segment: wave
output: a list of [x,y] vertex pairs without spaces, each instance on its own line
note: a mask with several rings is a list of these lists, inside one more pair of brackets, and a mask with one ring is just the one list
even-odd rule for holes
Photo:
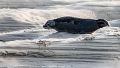
[[[2,57],[0,63],[1,61],[0,65],[9,67],[18,66],[22,66],[27,65],[32,66],[29,64],[35,64],[31,67],[36,66],[45,65],[45,67],[53,66],[56,65],[55,67],[78,67],[90,67],[92,68],[100,66],[105,67],[111,67],[108,65],[115,66],[111,68],[118,67],[119,65],[118,63],[120,58],[119,56],[120,52],[119,47],[120,43],[120,21],[119,4],[119,0],[89,0],[37,0],[1,0],[0,3],[0,14],[0,57]],[[62,16],[72,16],[82,18],[87,18],[96,19],[100,18],[108,20],[111,26],[109,27],[105,27],[97,30],[93,33],[91,34],[72,34],[65,32],[58,32],[54,30],[50,29],[52,30],[43,29],[43,25],[47,20],[56,18],[60,17],[64,17]],[[48,65],[47,61],[48,62],[52,62],[52,63]],[[11,61],[14,63],[7,63]],[[84,64],[85,65],[80,65],[80,64]],[[39,62],[43,62],[42,64]],[[70,64],[68,63],[66,62],[70,62]],[[103,63],[102,65],[100,64]],[[86,65],[87,62],[87,66]]]
[[[79,34],[70,34],[65,32],[61,33],[62,32],[58,33],[57,34],[55,30],[47,30],[43,29],[43,25],[47,20],[56,18],[64,16],[72,16],[84,18],[89,18],[96,19],[96,15],[93,11],[89,10],[78,10],[62,9],[48,10],[32,9],[1,9],[0,12],[0,17],[1,21],[0,22],[8,22],[5,24],[8,24],[3,26],[7,27],[10,26],[9,23],[14,22],[13,24],[16,24],[16,26],[20,26],[21,24],[22,29],[24,26],[27,27],[23,29],[17,30],[14,29],[17,29],[17,27],[12,29],[12,30],[8,29],[9,32],[5,33],[7,32],[2,32],[0,33],[1,37],[0,35],[1,40],[8,41],[21,40],[19,39],[23,40],[32,39],[30,40],[34,39],[38,39],[52,41],[50,40],[54,41],[69,42],[79,41],[87,39],[93,39],[98,37],[99,39],[100,35],[100,34],[105,36],[106,35],[115,35],[115,36],[119,34],[120,34],[119,28],[120,26],[119,22],[120,20],[107,21],[111,24],[111,27],[109,27],[103,28],[98,30],[92,34],[85,35]],[[3,28],[2,26],[1,28]],[[14,31],[12,31],[13,29]],[[29,37],[28,35],[29,33]],[[31,25],[28,25],[29,24]],[[32,26],[34,27],[31,27]],[[20,36],[22,37],[19,37]]]
[[1,9],[0,12],[0,17],[1,19],[5,17],[10,17],[14,19],[15,20],[28,23],[33,24],[41,24],[42,22],[42,24],[46,22],[48,19],[52,19],[63,16],[72,16],[86,18],[94,18],[92,19],[96,18],[96,17],[93,11],[89,10],[76,10],[62,9],[49,10],[45,10],[33,9]]

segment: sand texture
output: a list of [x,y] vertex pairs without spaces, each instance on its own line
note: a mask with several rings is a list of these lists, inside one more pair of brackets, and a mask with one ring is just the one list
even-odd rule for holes
[[[120,68],[120,7],[119,0],[100,0],[102,1],[96,0],[0,0],[0,68]],[[82,18],[99,19],[104,19],[108,21],[110,25],[110,27],[106,27],[96,30],[94,33],[90,34],[72,34],[65,32],[58,32],[54,30],[49,30],[45,29],[42,27],[46,22],[48,20],[60,17],[64,17],[62,16],[70,16]]]

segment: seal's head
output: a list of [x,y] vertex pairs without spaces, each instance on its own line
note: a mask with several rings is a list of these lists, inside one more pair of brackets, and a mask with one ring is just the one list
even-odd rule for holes
[[44,26],[43,24],[43,28],[48,29],[50,29],[54,27],[55,25],[55,21],[51,20],[48,20]]
[[106,26],[110,26],[106,20],[102,19],[97,19],[99,20],[96,20],[98,24],[99,28],[105,27]]

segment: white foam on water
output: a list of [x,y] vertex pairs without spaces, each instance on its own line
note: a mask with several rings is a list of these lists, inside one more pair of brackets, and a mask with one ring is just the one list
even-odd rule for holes
[[[118,0],[101,0],[103,1],[95,0],[52,0],[55,1],[59,1],[63,2],[70,3],[69,5],[63,5],[65,6],[58,5],[52,6],[50,6],[55,8],[53,9],[31,9],[27,8],[15,9],[3,8],[5,9],[0,9],[0,20],[4,21],[6,21],[2,19],[5,17],[10,17],[15,20],[21,22],[28,23],[34,25],[35,27],[30,29],[26,29],[15,31],[7,32],[0,33],[0,36],[6,36],[8,37],[12,35],[13,34],[23,34],[21,33],[27,34],[31,32],[37,32],[38,36],[39,37],[29,40],[31,39],[17,40],[18,39],[11,41],[5,41],[4,43],[4,39],[0,41],[0,47],[6,46],[13,47],[19,46],[23,47],[27,46],[31,47],[35,47],[35,45],[34,43],[39,41],[41,40],[45,41],[44,40],[53,42],[58,41],[62,43],[66,43],[77,42],[84,40],[94,40],[98,39],[107,38],[111,36],[115,36],[116,38],[120,38],[120,20],[116,18],[116,20],[112,20],[108,21],[110,23],[111,27],[106,27],[99,29],[93,33],[91,34],[72,34],[65,32],[58,32],[54,30],[50,30],[44,29],[42,27],[45,23],[47,20],[56,18],[66,16],[72,16],[82,18],[86,18],[97,19],[97,17],[95,11],[91,10],[90,9],[95,9],[94,7],[96,6],[98,11],[99,9],[101,11],[105,10],[104,7],[106,7],[109,9],[105,11],[112,10],[117,10],[118,13],[119,11],[119,9],[117,9],[120,5]],[[32,65],[32,61],[31,64],[25,62],[25,64],[22,62],[18,61],[18,59],[8,60],[10,59],[0,59],[1,62],[5,64],[0,64],[1,65],[6,66],[23,65]],[[110,66],[106,65],[105,66],[95,64],[95,66],[90,64],[85,64],[86,65],[81,65],[81,67],[86,67],[95,68],[99,66],[103,68],[110,68]],[[111,66],[111,68],[113,68],[116,66],[116,68],[119,68],[119,66],[117,66],[119,62],[117,60],[114,65],[113,63],[113,67]],[[25,2],[29,2],[29,0],[25,0]],[[37,61],[33,62],[36,66],[36,62]],[[103,9],[101,10],[100,8],[97,7],[101,7]],[[117,16],[117,14],[113,14],[116,16]],[[12,63],[7,63],[10,62],[13,61]],[[89,9],[85,9],[86,8],[90,8]],[[112,18],[111,15],[110,18]],[[47,65],[46,62],[45,64]],[[37,1],[39,0],[35,0]],[[83,9],[81,8],[85,8]],[[105,17],[107,17],[106,15]],[[112,64],[108,64],[110,65]],[[64,64],[63,66],[65,66]],[[88,67],[86,66],[88,65]],[[39,63],[38,64],[39,66]],[[67,63],[66,64],[67,66]],[[79,65],[78,66],[79,68]]]
[[66,9],[62,8],[64,9],[60,8],[62,9],[49,10],[45,10],[33,9],[1,9],[0,12],[0,18],[2,19],[4,17],[11,17],[16,20],[19,21],[20,21],[33,24],[37,23],[38,24],[45,23],[48,19],[52,19],[57,18],[63,16],[72,16],[76,17],[89,18],[94,18],[92,19],[96,18],[96,17],[93,11],[89,10],[74,10]]
[[[64,33],[57,33],[52,35],[52,32],[51,33],[46,32],[48,33],[46,33],[45,31],[49,31],[51,30],[47,30],[39,27],[42,27],[43,25],[47,20],[57,18],[63,16],[71,16],[78,17],[87,18],[91,18],[95,19],[96,17],[93,11],[89,10],[77,10],[63,9],[65,11],[62,11],[62,9],[51,10],[46,10],[30,9],[16,9],[18,10],[14,9],[2,9],[0,10],[1,14],[0,12],[0,17],[1,19],[5,17],[10,17],[18,21],[19,21],[32,24],[36,26],[36,27],[31,29],[27,29],[16,31],[5,33],[0,33],[0,35],[15,34],[23,33],[37,30],[37,31],[41,32],[42,31],[45,32],[44,35],[41,38],[41,36],[36,39],[38,39],[52,41],[60,41],[66,43],[77,41],[85,40],[83,39],[87,37],[93,38],[94,36],[95,35],[96,35],[96,37],[97,39],[97,36],[99,37],[101,37],[97,35],[96,34],[109,35],[115,35],[119,34],[119,20],[107,21],[110,23],[111,27],[102,28],[95,32],[95,33],[87,35],[85,33],[84,35],[80,34],[71,34],[64,32],[66,33],[62,32]],[[54,31],[53,31],[54,34],[56,32]],[[37,25],[34,24],[39,24]],[[115,28],[112,27],[117,27]]]

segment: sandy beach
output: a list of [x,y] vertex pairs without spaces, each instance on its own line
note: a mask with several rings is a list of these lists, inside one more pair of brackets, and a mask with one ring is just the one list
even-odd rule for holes
[[[15,0],[0,0],[0,68],[119,68],[120,62],[120,11],[120,7],[119,0],[100,0],[102,1],[96,0],[43,0],[19,0],[21,1]],[[58,32],[54,30],[48,30],[43,28],[43,26],[46,22],[48,20],[60,17],[64,17],[62,16],[70,16],[82,18],[99,19],[104,19],[108,21],[110,25],[110,27],[106,27],[96,30],[94,33],[90,34],[72,34],[65,32]]]

